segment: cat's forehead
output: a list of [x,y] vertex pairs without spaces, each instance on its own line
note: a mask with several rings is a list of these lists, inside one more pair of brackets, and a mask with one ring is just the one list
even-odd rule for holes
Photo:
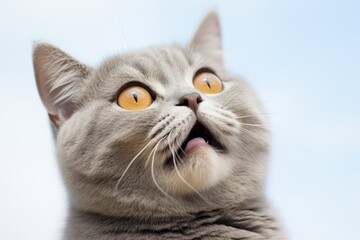
[[168,46],[166,47],[156,47],[147,49],[124,55],[117,56],[104,63],[100,69],[100,73],[109,77],[118,77],[120,81],[144,81],[155,79],[163,84],[167,84],[176,80],[176,77],[183,76],[189,69],[193,68],[193,57],[188,54],[186,50],[182,48],[174,46]]
[[111,92],[115,91],[124,85],[130,82],[141,82],[158,91],[165,91],[173,87],[186,86],[192,87],[192,79],[196,71],[204,67],[209,67],[217,65],[211,62],[211,59],[208,59],[199,53],[195,52],[188,48],[184,48],[174,45],[169,46],[153,47],[123,55],[119,55],[106,60],[98,69],[92,83],[101,88],[103,92]]

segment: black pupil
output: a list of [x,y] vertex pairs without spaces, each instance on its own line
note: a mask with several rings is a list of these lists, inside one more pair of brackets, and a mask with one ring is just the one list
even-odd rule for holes
[[132,92],[132,96],[133,96],[135,101],[136,101],[137,104],[138,100],[138,96],[136,92]]
[[208,87],[211,89],[211,85],[207,78],[206,77],[205,81]]

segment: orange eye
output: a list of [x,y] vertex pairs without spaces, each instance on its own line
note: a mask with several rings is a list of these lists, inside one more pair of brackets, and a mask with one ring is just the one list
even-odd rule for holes
[[208,72],[203,72],[197,75],[196,75],[193,81],[193,83],[196,89],[204,93],[211,94],[215,94],[221,92],[223,88],[221,81],[215,74]]
[[150,106],[152,102],[152,98],[149,92],[144,88],[140,86],[130,86],[126,88],[120,93],[120,94],[118,98],[118,105],[123,108],[127,110],[141,110],[146,108]]

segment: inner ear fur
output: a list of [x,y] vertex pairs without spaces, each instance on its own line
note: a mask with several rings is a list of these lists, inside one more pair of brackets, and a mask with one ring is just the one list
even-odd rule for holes
[[219,17],[215,11],[211,11],[205,16],[196,31],[190,43],[190,46],[193,50],[202,52],[222,62],[222,50],[221,31]]
[[46,108],[52,121],[57,125],[71,116],[76,109],[76,95],[82,83],[90,74],[92,69],[78,61],[58,48],[46,43],[36,43],[33,47],[33,63],[37,87],[42,102]]

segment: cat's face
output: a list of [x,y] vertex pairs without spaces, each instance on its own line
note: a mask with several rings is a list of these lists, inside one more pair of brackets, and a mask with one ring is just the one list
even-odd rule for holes
[[54,47],[42,44],[37,46],[34,53],[35,70],[40,94],[56,128],[58,156],[62,172],[70,194],[70,198],[75,207],[100,213],[117,216],[139,216],[147,218],[151,216],[164,216],[222,207],[226,205],[237,204],[260,194],[265,173],[266,157],[268,145],[268,132],[264,126],[266,121],[258,102],[252,91],[244,81],[228,74],[224,69],[222,61],[219,28],[216,15],[212,13],[206,17],[190,45],[184,48],[177,46],[162,46],[111,58],[95,69],[84,66]]

